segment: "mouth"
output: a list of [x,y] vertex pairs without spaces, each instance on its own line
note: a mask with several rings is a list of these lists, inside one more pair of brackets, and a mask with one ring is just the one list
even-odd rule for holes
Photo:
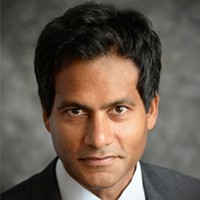
[[99,166],[105,166],[110,165],[119,157],[115,156],[105,156],[103,157],[85,157],[80,159],[80,161],[89,166],[93,167],[97,166],[101,167]]

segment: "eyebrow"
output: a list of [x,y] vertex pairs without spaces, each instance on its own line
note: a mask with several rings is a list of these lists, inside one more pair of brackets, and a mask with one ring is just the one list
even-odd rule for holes
[[67,107],[77,107],[86,109],[90,110],[93,109],[88,106],[84,104],[76,102],[77,101],[72,101],[64,100],[61,104],[56,107],[60,110],[61,110]]
[[135,106],[135,104],[133,100],[129,98],[124,98],[117,100],[107,104],[102,105],[100,108],[103,109],[107,109],[108,108],[118,106],[116,105],[128,104],[132,106]]
[[[61,104],[56,107],[60,110],[61,110],[67,107],[78,107],[83,109],[92,110],[93,110],[93,108],[85,104],[80,103],[75,101],[64,100]],[[100,109],[104,110],[110,108],[110,107],[114,107],[118,105],[127,104],[132,105],[130,106],[135,106],[135,104],[133,100],[129,98],[123,98],[109,103],[107,103],[101,106]]]

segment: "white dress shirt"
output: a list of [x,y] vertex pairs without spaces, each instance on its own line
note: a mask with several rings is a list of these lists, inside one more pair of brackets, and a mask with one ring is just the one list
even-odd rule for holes
[[[64,168],[62,163],[60,159],[58,159],[56,166],[56,175],[61,196],[62,200],[101,200],[98,197],[86,189],[82,186],[69,175]],[[128,186],[125,189],[121,195],[119,199],[120,200],[145,200],[144,188],[143,187],[142,176],[140,164],[138,161],[136,168],[136,170],[132,179]]]

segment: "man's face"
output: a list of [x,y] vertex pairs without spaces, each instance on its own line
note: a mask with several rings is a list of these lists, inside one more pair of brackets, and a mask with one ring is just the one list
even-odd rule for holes
[[56,152],[61,159],[67,172],[77,181],[92,192],[105,189],[118,189],[126,186],[130,180],[134,172],[136,163],[141,157],[145,147],[147,136],[147,130],[153,128],[156,121],[158,105],[158,97],[155,97],[147,114],[144,106],[136,87],[138,79],[138,71],[135,65],[131,60],[122,58],[114,55],[108,55],[89,61],[77,61],[66,67],[63,63],[63,68],[57,75],[55,79],[55,100],[53,106],[51,115],[48,119],[44,113],[45,124],[52,137]]

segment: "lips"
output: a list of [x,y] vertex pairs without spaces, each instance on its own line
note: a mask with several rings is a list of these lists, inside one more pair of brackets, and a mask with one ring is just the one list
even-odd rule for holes
[[81,158],[80,161],[89,166],[103,166],[110,165],[119,157],[113,156],[105,156],[103,157],[89,157]]

